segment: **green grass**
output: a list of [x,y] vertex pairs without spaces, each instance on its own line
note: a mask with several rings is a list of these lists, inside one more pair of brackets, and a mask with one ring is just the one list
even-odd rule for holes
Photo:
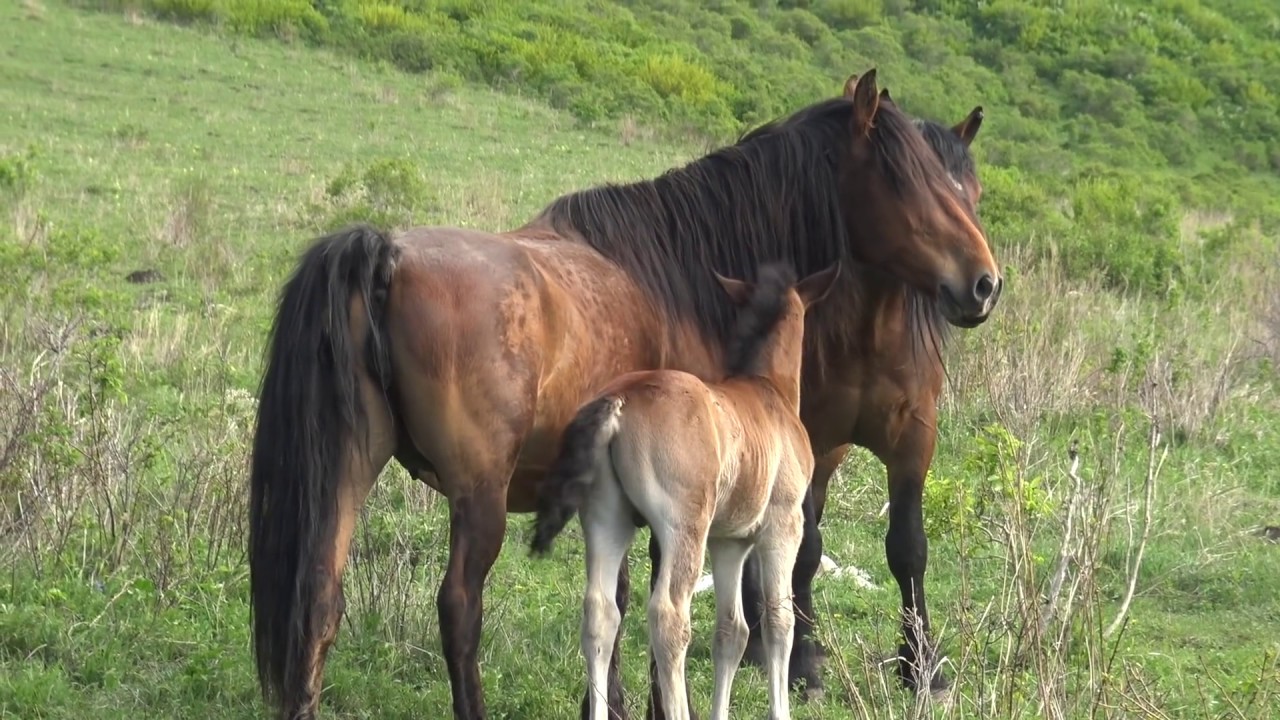
[[[0,715],[25,718],[262,717],[250,655],[243,525],[245,463],[262,348],[278,288],[309,238],[352,216],[497,229],[517,224],[559,193],[599,182],[649,176],[697,155],[700,144],[670,141],[631,121],[584,126],[571,112],[434,74],[408,74],[293,42],[237,39],[118,13],[90,14],[29,2],[0,10],[0,183],[1,417],[16,418],[1,445]],[[1273,265],[1240,261],[1180,303],[1120,292],[1042,252],[1057,241],[1052,223],[1033,239],[1005,233],[996,249],[1013,270],[997,319],[957,341],[929,495],[931,608],[959,676],[956,709],[971,717],[1048,717],[1040,693],[1078,717],[1096,696],[1106,717],[1146,716],[1151,705],[1170,717],[1268,717],[1276,711],[1280,552],[1248,531],[1280,520],[1280,430],[1276,375],[1252,340],[1265,339],[1276,278]],[[348,620],[329,659],[323,710],[332,718],[445,717],[450,699],[433,604],[448,540],[443,503],[396,468],[382,476],[362,525],[347,582]],[[515,516],[487,590],[482,669],[492,718],[574,717],[585,678],[577,645],[583,553],[575,525],[548,562],[525,559],[527,517]],[[880,660],[895,648],[897,592],[883,560],[883,469],[860,451],[847,461],[824,520],[827,554],[868,571],[879,589],[861,590],[845,579],[819,578],[820,633],[832,650],[825,701],[796,709],[798,718],[899,717],[915,711]],[[1072,437],[1082,441],[1081,477],[1110,517],[1087,542],[1065,650],[1019,636],[1039,606],[1020,582],[1042,582],[1055,563],[1070,485],[1066,448]],[[1126,583],[1127,502],[1138,497],[1147,468],[1145,407],[1160,416],[1170,452],[1159,478],[1154,525],[1125,632],[1104,642],[1092,636],[1113,618]],[[642,712],[645,654],[643,537],[631,555],[635,586],[623,662],[633,707]],[[696,599],[689,675],[704,711],[710,695],[710,596]],[[983,209],[1018,217],[1016,170],[994,165]],[[734,708],[748,717],[765,709],[764,678],[752,668],[738,674]],[[1012,130],[993,113],[977,143],[981,150]],[[158,269],[163,280],[135,286],[124,277],[138,269]],[[1210,224],[1212,218],[1185,211],[1174,222]],[[1251,253],[1274,241],[1248,234]],[[987,99],[956,98],[964,110]],[[909,111],[926,103],[902,97]]]

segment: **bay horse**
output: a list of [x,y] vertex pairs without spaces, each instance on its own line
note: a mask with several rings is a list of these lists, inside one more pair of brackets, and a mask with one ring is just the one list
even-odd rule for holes
[[803,503],[813,469],[813,453],[799,416],[801,361],[805,311],[829,292],[840,270],[839,262],[796,283],[793,270],[783,264],[766,265],[754,284],[714,275],[739,311],[726,351],[726,378],[715,383],[675,369],[630,372],[616,379],[580,409],[563,432],[561,448],[540,488],[531,551],[542,555],[578,511],[586,547],[586,587],[580,647],[588,668],[589,720],[608,720],[607,673],[622,617],[615,603],[621,569],[639,524],[647,524],[665,557],[648,600],[649,643],[662,696],[672,720],[686,720],[685,656],[690,638],[690,606],[705,551],[710,552],[715,589],[717,622],[713,642],[714,678],[711,720],[727,720],[733,679],[747,645],[749,632],[742,608],[742,567],[751,552],[758,558],[766,602],[765,643],[771,720],[789,720],[788,668],[795,619],[790,597],[793,567],[803,536]]
[[[268,344],[250,465],[249,548],[252,629],[259,685],[283,718],[315,717],[326,659],[344,609],[342,578],[356,518],[382,469],[392,458],[449,501],[450,553],[437,600],[455,718],[487,717],[477,660],[484,583],[504,540],[507,512],[533,512],[536,484],[554,455],[558,438],[581,402],[616,376],[635,369],[678,368],[705,377],[717,373],[732,309],[706,273],[712,268],[749,281],[761,262],[786,261],[805,275],[837,260],[866,263],[940,299],[937,308],[951,323],[970,327],[986,319],[998,300],[1002,281],[981,224],[916,125],[877,89],[874,68],[856,80],[842,97],[820,101],[653,180],[597,187],[561,196],[521,227],[500,234],[437,226],[411,228],[393,236],[363,224],[314,239],[282,289]],[[862,292],[851,282],[838,282],[830,300],[809,314],[805,345],[807,385],[818,390],[837,360],[862,341],[867,329],[852,313]],[[610,672],[610,709],[624,714],[614,655]],[[620,582],[618,608],[625,612],[626,589]]]
[[[804,607],[811,607],[812,584],[824,550],[819,528],[830,482],[852,444],[869,449],[886,467],[889,505],[885,550],[888,566],[900,589],[902,642],[897,651],[899,675],[907,688],[944,692],[950,683],[938,665],[925,598],[925,576],[928,554],[922,511],[923,487],[936,448],[938,403],[944,380],[943,354],[952,326],[966,328],[972,324],[950,318],[939,304],[939,296],[870,265],[854,262],[845,272],[861,291],[858,303],[844,307],[869,341],[827,356],[825,375],[806,374],[801,416],[809,430],[817,462],[810,487],[812,504],[806,503],[806,532],[794,577],[794,593]],[[937,156],[966,206],[975,214],[983,189],[970,148],[986,117],[982,106],[975,106],[963,120],[949,127],[923,118],[914,121]],[[807,696],[822,695],[821,645],[800,641],[791,662],[792,686],[804,685]],[[744,602],[751,634],[746,659],[753,664],[761,664],[760,589],[749,562],[744,575]],[[847,96],[857,78],[850,78],[844,89]]]

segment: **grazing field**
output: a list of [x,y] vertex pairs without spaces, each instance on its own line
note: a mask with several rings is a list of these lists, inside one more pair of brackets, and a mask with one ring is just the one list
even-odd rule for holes
[[[0,546],[0,717],[263,717],[250,650],[245,536],[246,464],[263,346],[277,291],[310,238],[351,219],[500,228],[520,223],[557,194],[591,184],[650,176],[697,156],[708,138],[834,92],[856,67],[805,72],[807,96],[716,112],[659,104],[643,112],[587,116],[552,83],[523,94],[515,80],[485,90],[459,69],[410,74],[341,48],[164,24],[141,8],[248,7],[244,2],[141,2],[94,14],[56,3],[30,0],[0,6]],[[931,610],[957,685],[948,703],[916,704],[883,662],[897,645],[898,593],[883,559],[883,468],[863,451],[852,452],[834,485],[823,522],[827,555],[870,576],[831,572],[818,578],[819,637],[829,649],[826,697],[796,709],[798,718],[1045,717],[1269,718],[1280,712],[1280,549],[1263,528],[1280,525],[1280,274],[1274,230],[1274,137],[1241,121],[1226,136],[1183,119],[1195,156],[1147,163],[1117,154],[1115,173],[1102,171],[1107,133],[1079,146],[1049,138],[1068,121],[1032,118],[1039,86],[965,84],[942,99],[902,64],[881,63],[881,82],[907,110],[952,123],[980,103],[988,118],[974,146],[986,186],[982,209],[1009,282],[993,320],[952,345],[939,448],[926,495]],[[450,699],[434,607],[449,536],[440,500],[393,465],[375,489],[353,548],[346,621],[328,663],[322,710],[331,718],[447,717]],[[573,524],[549,561],[527,559],[528,518],[515,516],[486,593],[482,667],[493,718],[575,717],[585,677],[577,645],[583,575],[580,535]],[[710,699],[712,598],[696,597],[690,683],[704,714]],[[623,667],[633,710],[642,717],[646,665],[643,611],[628,615]],[[1277,40],[1262,18],[1236,50],[1240,67],[1276,61]],[[752,668],[737,676],[734,710],[755,717],[767,707],[763,674]],[[649,572],[638,542],[632,556],[635,609]],[[653,35],[666,26],[636,10],[635,26]],[[1277,97],[1256,75],[1259,108]],[[711,118],[665,129],[656,118]]]

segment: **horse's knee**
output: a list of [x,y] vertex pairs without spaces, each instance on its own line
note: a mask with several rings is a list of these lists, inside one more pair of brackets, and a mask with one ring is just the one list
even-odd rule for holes
[[462,620],[469,608],[469,594],[455,573],[446,572],[445,577],[437,593],[437,605],[442,629],[453,627]]
[[621,622],[621,613],[614,600],[599,590],[591,589],[586,593],[583,603],[583,630],[584,642],[602,645],[612,642]]
[[766,610],[763,622],[765,635],[776,642],[784,638],[790,637],[794,630],[795,622],[795,613],[790,599],[784,599],[779,602],[773,602]]
[[745,648],[749,638],[750,629],[744,617],[738,613],[731,618],[725,618],[718,623],[717,630],[717,640],[727,649],[739,655]]
[[668,659],[673,658],[690,643],[692,634],[690,618],[671,599],[656,593],[651,597],[648,609],[648,621],[655,654]]

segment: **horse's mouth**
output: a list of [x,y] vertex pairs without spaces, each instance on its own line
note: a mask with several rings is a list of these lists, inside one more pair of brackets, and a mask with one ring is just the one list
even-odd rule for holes
[[949,289],[945,285],[939,288],[939,298],[942,315],[951,325],[964,329],[973,329],[985,323],[990,316],[990,311],[995,306],[994,302],[986,304],[984,308],[976,313],[967,312],[954,297]]

